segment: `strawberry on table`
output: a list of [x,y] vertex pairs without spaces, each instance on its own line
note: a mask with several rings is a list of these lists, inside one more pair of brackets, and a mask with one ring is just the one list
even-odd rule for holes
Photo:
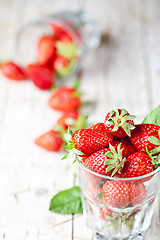
[[46,35],[44,35],[40,37],[38,41],[37,48],[37,62],[41,65],[46,64],[54,58],[55,58],[56,52],[55,42],[52,36]]
[[60,133],[56,131],[52,130],[50,130],[39,137],[35,139],[35,144],[42,148],[47,149],[45,150],[57,152],[62,150],[63,148],[64,142],[62,138]]
[[81,106],[82,102],[80,97],[77,91],[78,90],[73,87],[68,87],[62,86],[64,87],[60,87],[55,90],[54,91],[49,99],[49,105],[52,109],[65,112],[74,111],[76,112]]
[[51,88],[53,86],[54,82],[54,77],[51,70],[48,67],[42,66],[35,64],[30,64],[25,67],[25,71],[29,79],[39,88],[43,90],[47,90]]
[[18,65],[13,62],[4,62],[6,63],[2,63],[0,66],[0,69],[3,75],[9,79],[14,80],[21,81],[26,79],[26,75],[22,68]]
[[59,118],[57,122],[57,126],[64,130],[67,130],[69,126],[71,128],[75,125],[76,121],[77,120],[79,115],[78,112],[67,112],[65,113]]
[[130,115],[125,109],[114,109],[106,115],[105,120],[106,130],[113,133],[111,134],[113,135],[120,138],[128,136],[131,136],[131,133],[135,127],[134,128],[134,124],[133,120],[135,117],[134,115]]
[[[152,124],[138,124],[140,125],[136,125],[136,127],[132,133],[132,135],[130,139],[132,143],[136,148],[136,149],[140,151],[141,150],[146,150],[151,151],[151,150],[159,147],[160,145],[160,126],[159,126]],[[159,151],[157,152],[160,152],[160,148]]]
[[88,116],[85,116],[80,114],[76,112],[65,112],[58,120],[57,122],[57,126],[63,130],[65,130],[65,132],[68,128],[69,127],[74,131],[80,129],[81,129],[85,127],[87,127],[87,120]]

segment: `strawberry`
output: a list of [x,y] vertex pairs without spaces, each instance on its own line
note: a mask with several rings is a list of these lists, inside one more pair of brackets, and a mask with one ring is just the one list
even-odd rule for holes
[[73,39],[72,41],[72,36],[65,30],[64,26],[57,24],[58,23],[51,22],[50,25],[51,29],[52,28],[55,39],[60,40],[60,41],[64,39],[63,38],[67,39],[67,41],[71,41],[72,43]]
[[22,81],[20,80],[25,80],[26,78],[26,76],[22,68],[13,62],[6,62],[2,64],[1,63],[0,67],[2,74],[9,79],[13,80]]
[[70,153],[73,152],[79,156],[84,155],[88,156],[97,151],[105,147],[113,140],[113,136],[109,133],[105,132],[102,132],[98,130],[90,129],[80,129],[74,132],[72,136],[72,132],[69,128],[68,130],[68,134],[65,135],[68,144],[66,147],[66,148]]
[[103,187],[104,197],[106,204],[110,206],[118,208],[122,208],[127,206],[131,204],[134,205],[141,203],[145,198],[146,194],[144,185],[142,183],[136,184],[132,184],[119,181],[108,181],[110,180],[106,181]]
[[68,127],[72,128],[73,131],[80,129],[81,129],[87,126],[87,120],[88,116],[80,115],[79,113],[75,112],[66,112],[58,119],[57,124],[57,126],[63,130],[67,131]]
[[83,157],[83,155],[81,160],[84,165],[91,170],[100,174],[105,175],[110,175],[110,173],[107,173],[107,167],[109,166],[104,164],[106,159],[107,159],[106,152],[107,152],[111,149],[107,148],[104,148],[100,150],[93,153],[89,156],[87,157]]
[[131,133],[135,127],[134,126],[133,118],[134,120],[135,116],[133,115],[129,115],[129,113],[124,109],[117,109],[113,110],[106,115],[105,120],[106,130],[113,133],[111,134],[113,135],[120,138],[128,136],[131,136]]
[[121,173],[122,174],[115,174],[115,177],[120,177],[124,178],[137,177],[145,175],[153,171],[154,171],[155,168],[153,164],[152,165],[152,160],[147,153],[139,151],[130,155],[125,162],[124,167]]
[[[136,148],[138,151],[142,150],[146,150],[146,147],[148,151],[152,151],[151,150],[160,146],[160,126],[159,126],[152,124],[138,124],[140,125],[136,125],[136,127],[132,133],[132,135],[130,139],[132,143]],[[155,142],[156,138],[158,140]]]
[[40,65],[47,64],[50,60],[54,58],[56,54],[56,49],[54,40],[52,36],[44,35],[43,36],[39,38],[37,46],[37,61]]
[[49,105],[52,109],[65,112],[73,111],[77,111],[81,106],[82,103],[80,97],[79,97],[76,89],[71,87],[59,87],[53,92],[49,100]]
[[78,119],[79,114],[76,112],[67,112],[65,113],[58,119],[57,124],[61,129],[66,130],[68,129],[68,127],[72,128],[75,124],[77,119]]
[[122,150],[120,150],[120,144],[117,148],[117,152],[109,142],[109,148],[105,148],[93,153],[89,156],[87,157],[83,157],[83,155],[81,160],[84,165],[91,170],[100,174],[105,175],[112,176],[117,172],[119,172],[120,173],[123,168],[126,158],[122,158]]
[[54,82],[54,78],[52,73],[50,69],[44,66],[42,66],[34,64],[31,64],[26,66],[25,70],[28,77],[37,87],[43,90],[45,90],[49,89],[53,86]]
[[[130,185],[131,191],[130,196],[131,200],[130,204],[133,205],[133,206],[141,203],[145,200],[146,196],[146,192],[145,185],[142,183],[135,183],[134,185],[134,183]],[[135,210],[138,211],[138,210],[139,209]]]
[[91,129],[95,129],[101,131],[107,131],[104,123],[97,123],[93,125],[89,128]]
[[[99,208],[100,217],[99,215],[99,217],[103,220],[107,221],[111,221],[111,222],[116,219],[115,218],[113,215],[114,215],[112,211],[110,209],[106,208]],[[116,216],[117,218],[117,215]]]
[[42,135],[36,139],[35,140],[35,144],[49,151],[53,151],[56,152],[61,151],[61,150],[63,146],[64,142],[62,138],[59,133],[59,132],[52,130],[51,130],[47,132]]
[[100,196],[102,192],[103,191],[102,186],[98,186],[94,184],[91,182],[88,184],[87,190],[94,199],[95,197],[95,199],[103,201],[103,197]]
[[69,73],[69,69],[68,67],[70,63],[70,60],[67,58],[62,56],[58,56],[52,61],[51,66],[52,70],[56,72],[58,74],[63,77],[67,76]]
[[131,142],[128,137],[123,138],[119,139],[113,141],[112,144],[112,145],[116,150],[118,146],[121,142],[121,147],[119,148],[123,149],[122,152],[123,157],[127,157],[133,153],[137,151],[133,144]]

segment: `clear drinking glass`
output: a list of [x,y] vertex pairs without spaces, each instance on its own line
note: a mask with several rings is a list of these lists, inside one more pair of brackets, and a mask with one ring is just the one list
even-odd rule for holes
[[16,59],[19,63],[24,65],[30,63],[36,62],[36,54],[35,49],[36,51],[37,40],[43,35],[47,35],[54,34],[54,29],[53,31],[52,23],[56,24],[66,30],[72,38],[74,43],[75,43],[79,50],[79,55],[77,63],[75,67],[68,77],[72,77],[77,74],[80,68],[83,59],[91,50],[96,49],[100,42],[100,36],[97,24],[91,17],[87,12],[79,11],[64,11],[59,13],[55,14],[48,15],[34,21],[28,23],[22,26],[19,30],[17,34],[15,44],[16,54]]
[[[143,235],[150,225],[154,207],[154,203],[160,189],[160,167],[151,173],[144,176],[132,178],[117,178],[101,175],[92,171],[87,168],[81,163],[80,159],[78,159],[77,162],[79,182],[80,186],[83,205],[83,210],[85,217],[87,221],[87,225],[91,228],[96,238],[102,240],[138,240],[143,239]],[[123,193],[121,197],[119,194],[119,192]]]

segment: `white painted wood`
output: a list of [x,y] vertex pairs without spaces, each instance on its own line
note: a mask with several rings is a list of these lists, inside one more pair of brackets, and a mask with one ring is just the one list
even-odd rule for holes
[[[25,1],[15,0],[0,0],[0,59],[16,57],[14,53],[14,36],[19,26],[40,16],[65,9],[83,9],[88,11],[97,21],[102,32],[109,35],[109,40],[88,57],[83,64],[82,89],[85,93],[85,99],[96,102],[89,109],[90,121],[103,121],[107,111],[114,107],[125,107],[132,113],[138,115],[137,122],[141,121],[151,108],[159,105],[159,61],[159,41],[160,37],[159,20],[159,10],[160,4],[158,0],[141,0],[127,1],[109,0],[93,1],[89,0],[83,1],[78,0],[58,1],[29,0]],[[92,234],[86,226],[83,216],[77,215],[73,217],[69,215],[64,216],[52,213],[48,211],[50,199],[59,191],[71,187],[74,182],[73,170],[70,162],[60,160],[63,155],[46,152],[35,146],[33,142],[36,136],[50,129],[59,117],[59,113],[51,110],[47,104],[50,92],[41,91],[37,89],[28,81],[20,83],[11,82],[0,75],[0,239],[15,240],[92,240]],[[145,235],[144,240],[158,240],[160,233],[159,206],[158,202],[151,226]]]

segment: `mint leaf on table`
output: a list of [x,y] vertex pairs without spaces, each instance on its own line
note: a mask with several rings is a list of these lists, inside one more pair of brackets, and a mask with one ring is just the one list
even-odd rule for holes
[[142,123],[146,123],[158,125],[160,126],[160,104],[159,106],[152,110],[145,118]]
[[64,214],[70,214],[83,213],[82,203],[80,194],[80,190],[79,186],[75,186],[71,188],[60,192],[53,197],[50,203],[50,207],[49,210],[55,212],[55,213]]

